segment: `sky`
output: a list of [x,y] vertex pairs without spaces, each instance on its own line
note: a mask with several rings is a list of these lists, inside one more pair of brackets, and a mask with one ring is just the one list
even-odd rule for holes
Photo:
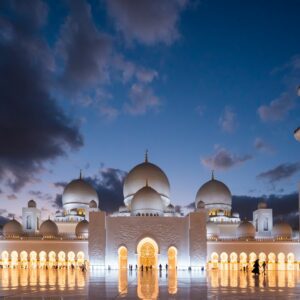
[[42,209],[44,217],[51,216],[61,207],[61,194],[66,183],[79,176],[79,170],[83,169],[83,176],[99,191],[100,209],[115,210],[122,202],[122,180],[130,169],[144,160],[145,149],[149,150],[149,160],[161,167],[168,176],[171,186],[171,203],[183,206],[192,203],[199,187],[211,178],[211,170],[215,170],[215,177],[227,184],[234,196],[252,204],[260,199],[282,199],[281,204],[290,196],[294,198],[298,187],[300,166],[299,157],[300,144],[294,139],[293,132],[300,124],[300,54],[299,21],[300,1],[252,1],[133,0],[53,1],[30,0],[26,1],[0,1],[0,218],[20,217],[22,207],[33,197]]

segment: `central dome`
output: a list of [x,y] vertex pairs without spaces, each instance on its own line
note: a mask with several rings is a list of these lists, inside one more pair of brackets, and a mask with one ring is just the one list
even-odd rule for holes
[[161,196],[152,188],[148,186],[145,186],[137,192],[134,196],[131,203],[131,211],[132,215],[148,215],[146,216],[155,215],[161,215],[163,214],[164,206]]
[[170,186],[169,181],[165,173],[156,165],[149,162],[146,155],[145,162],[142,163],[134,167],[128,174],[125,179],[123,189],[124,198],[124,202],[126,206],[131,206],[131,201],[134,195],[145,186],[147,181],[148,186],[155,190],[161,197],[166,208],[170,202]]
[[64,207],[70,205],[77,205],[85,205],[89,206],[91,201],[97,202],[96,203],[98,208],[99,202],[97,193],[95,190],[90,184],[83,180],[80,175],[80,178],[72,181],[65,187],[62,197],[62,202]]
[[195,201],[196,208],[200,201],[204,201],[206,208],[216,208],[224,206],[225,209],[231,209],[232,199],[231,193],[228,187],[222,182],[217,180],[212,176],[212,179],[201,186],[197,193]]

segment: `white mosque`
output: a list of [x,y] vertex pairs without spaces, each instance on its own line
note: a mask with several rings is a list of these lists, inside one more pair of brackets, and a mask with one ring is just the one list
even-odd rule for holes
[[300,245],[298,232],[293,232],[290,225],[285,223],[273,224],[272,209],[267,207],[266,203],[261,202],[253,213],[253,221],[241,221],[238,213],[232,211],[232,196],[229,188],[212,174],[212,178],[201,186],[196,194],[194,210],[184,213],[175,209],[171,203],[169,179],[157,165],[149,162],[146,154],[145,161],[134,167],[125,178],[123,190],[124,196],[124,205],[116,213],[108,214],[98,209],[101,196],[81,177],[72,181],[65,187],[62,198],[63,210],[57,212],[54,220],[47,219],[41,222],[41,212],[34,200],[30,200],[22,212],[22,224],[14,219],[5,224],[0,239],[0,266],[7,268],[21,267],[26,268],[66,267],[87,265],[91,268],[114,269],[124,269],[131,265],[138,268],[145,267],[158,268],[159,265],[168,265],[169,269],[238,269],[244,268],[258,259],[262,262],[266,262],[269,269],[288,270],[298,269],[300,261]]

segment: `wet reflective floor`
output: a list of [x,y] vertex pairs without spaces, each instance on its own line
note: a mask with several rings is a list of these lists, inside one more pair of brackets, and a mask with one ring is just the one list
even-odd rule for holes
[[126,271],[93,271],[83,272],[79,270],[42,270],[36,269],[32,270],[20,269],[0,269],[0,297],[18,299],[145,299],[257,299],[261,298],[278,299],[300,299],[300,271],[269,271],[256,277],[250,272],[227,270],[221,271],[215,270],[206,272],[196,271],[172,271],[166,272],[150,271],[146,272]]

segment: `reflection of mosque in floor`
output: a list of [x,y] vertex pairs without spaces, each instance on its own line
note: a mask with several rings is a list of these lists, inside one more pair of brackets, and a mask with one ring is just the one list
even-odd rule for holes
[[201,268],[218,269],[228,272],[245,268],[256,260],[266,262],[268,270],[296,270],[300,261],[300,246],[298,233],[293,232],[290,225],[282,222],[274,224],[272,211],[263,200],[253,213],[253,221],[241,221],[238,213],[231,210],[232,198],[229,187],[213,177],[199,188],[195,200],[195,209],[191,211],[178,210],[170,202],[170,186],[166,174],[157,166],[149,162],[147,155],[144,162],[134,167],[128,174],[124,182],[124,206],[111,215],[97,209],[102,197],[81,177],[72,181],[66,186],[63,195],[63,211],[57,211],[54,221],[49,219],[41,222],[41,212],[34,200],[30,200],[27,207],[22,209],[22,225],[16,220],[12,220],[5,224],[0,239],[0,266],[13,268],[19,266],[32,269],[38,268],[67,267],[89,264],[93,268],[126,269],[130,265],[141,267],[158,268],[159,264],[168,265],[170,270],[175,269]]

